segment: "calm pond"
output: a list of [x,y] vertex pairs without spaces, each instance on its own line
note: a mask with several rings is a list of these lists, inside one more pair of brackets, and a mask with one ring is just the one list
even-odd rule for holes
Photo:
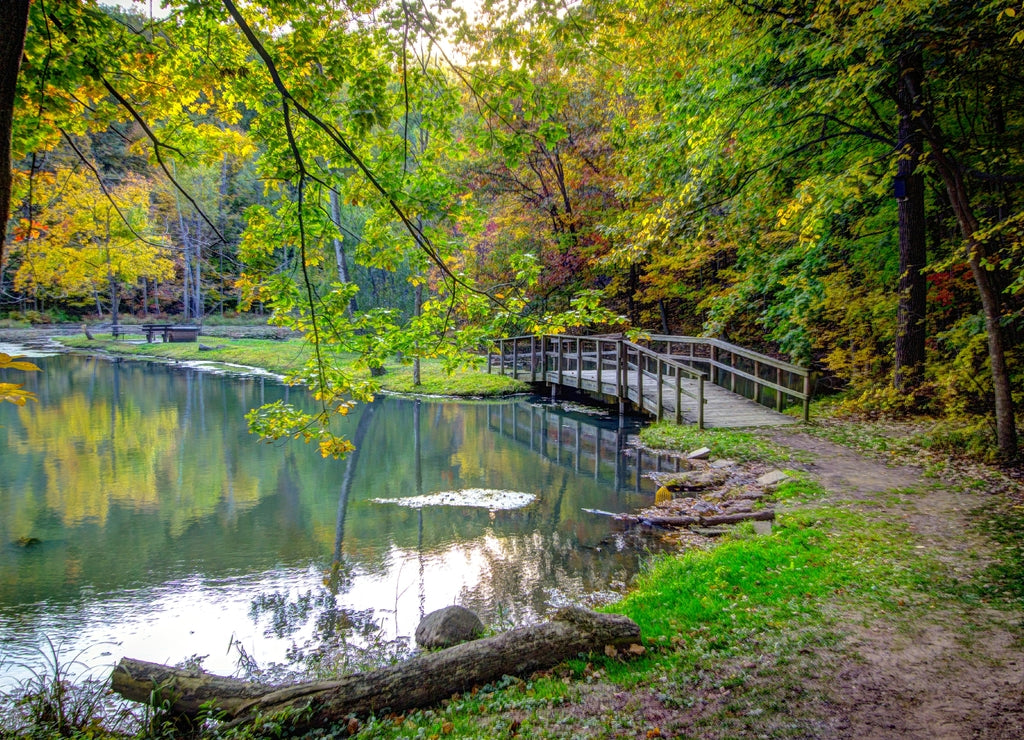
[[[0,403],[0,677],[10,683],[39,663],[49,641],[86,666],[104,670],[124,655],[171,665],[201,655],[208,671],[232,673],[243,653],[262,665],[285,662],[319,639],[409,638],[423,614],[454,602],[475,609],[490,626],[505,627],[535,620],[566,602],[591,603],[614,598],[648,556],[610,531],[609,521],[581,509],[628,510],[651,502],[654,486],[639,473],[662,462],[627,448],[618,418],[583,413],[534,398],[479,403],[387,398],[357,408],[345,421],[345,432],[360,449],[346,461],[323,460],[312,445],[259,443],[245,428],[243,414],[255,405],[290,396],[301,401],[306,395],[268,378],[220,375],[189,367],[58,355],[35,358],[43,373],[6,375],[38,393],[40,402],[20,407]],[[490,488],[535,495],[535,502],[512,511],[462,506],[406,507],[388,502],[408,496]]]

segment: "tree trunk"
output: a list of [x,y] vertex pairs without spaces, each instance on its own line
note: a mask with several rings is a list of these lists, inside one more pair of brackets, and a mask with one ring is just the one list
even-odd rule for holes
[[3,263],[6,242],[7,224],[10,214],[12,180],[11,151],[14,107],[18,75],[23,54],[29,15],[29,0],[1,0],[0,5],[0,78],[0,264]]
[[[929,143],[930,155],[945,186],[948,198],[957,220],[967,251],[966,257],[979,294],[985,320],[990,368],[993,386],[996,423],[997,446],[1000,457],[1008,461],[1017,458],[1017,435],[1010,379],[1006,359],[1004,336],[1001,324],[1001,299],[1000,292],[993,278],[995,271],[991,269],[986,245],[977,239],[978,221],[971,205],[960,165],[949,151],[943,133],[927,109],[922,109],[918,120],[923,134]],[[911,93],[917,101],[922,99],[921,89],[912,89]],[[915,80],[905,75],[904,84],[913,85]]]
[[[421,364],[419,352],[419,339],[415,343],[415,355],[413,361],[413,384],[416,388],[421,385]],[[422,283],[417,282],[414,291],[414,315],[417,319],[422,315],[423,293],[423,288]]]
[[194,717],[199,714],[204,703],[215,701],[219,709],[232,717],[249,702],[273,691],[272,687],[239,679],[219,676],[196,670],[185,670],[125,657],[116,666],[111,678],[112,690],[126,698],[147,704],[158,706],[164,702],[170,702],[170,713]]
[[[351,282],[347,262],[347,255],[341,238],[336,235],[333,239],[337,271],[341,282],[347,284]],[[341,212],[338,194],[332,190],[329,196],[332,222],[340,229],[341,225]],[[358,307],[354,295],[349,301],[347,308],[348,319],[353,319]]]
[[110,247],[108,242],[106,253],[107,276],[110,295],[111,316],[112,330],[112,336],[116,339],[118,334],[119,312],[119,286],[117,278],[113,270],[111,260]]
[[898,198],[899,263],[900,267],[893,384],[898,390],[908,390],[917,387],[921,382],[926,359],[926,325],[927,285],[925,276],[926,256],[926,221],[923,178],[916,170],[923,151],[923,135],[918,124],[920,108],[916,93],[921,90],[922,60],[920,51],[901,55],[898,62],[897,103],[899,115],[897,157],[897,183],[905,190]]
[[976,237],[978,223],[969,202],[962,175],[954,162],[942,151],[933,151],[933,157],[944,183],[967,246],[967,258],[981,300],[988,342],[988,351],[993,385],[998,453],[1002,459],[1011,460],[1017,458],[1017,438],[1010,378],[1006,360],[1004,338],[1001,323],[1001,304],[999,292],[993,281],[994,271],[989,270],[987,249]]
[[[287,709],[299,709],[292,716],[291,734],[299,734],[313,728],[330,727],[354,714],[364,716],[373,713],[399,713],[436,704],[456,694],[510,675],[524,676],[553,666],[578,654],[605,650],[607,646],[625,649],[641,641],[639,626],[622,615],[592,613],[575,607],[559,610],[550,623],[528,626],[435,652],[421,653],[402,663],[332,681],[317,682],[272,689],[243,681],[179,670],[124,657],[112,673],[111,689],[125,698],[145,703],[167,702],[171,712],[195,716],[204,702],[214,702],[236,725],[249,723],[259,714],[275,713]],[[159,698],[153,696],[154,686],[162,687]]]

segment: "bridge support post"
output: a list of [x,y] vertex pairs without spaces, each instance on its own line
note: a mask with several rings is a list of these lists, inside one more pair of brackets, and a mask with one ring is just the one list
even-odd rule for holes
[[661,422],[663,418],[663,361],[659,358],[657,361],[657,368],[656,391],[657,395],[656,408],[656,419]]
[[637,356],[637,370],[638,404],[641,412],[645,411],[644,396],[643,358],[643,357],[638,351]]
[[623,374],[623,345],[621,340],[617,340],[615,345],[616,349],[615,372],[615,394],[619,402],[620,410],[620,416],[622,413],[622,405],[623,395],[622,390],[623,384],[622,380]]
[[675,408],[674,421],[676,425],[680,425],[682,420],[681,405],[681,378],[678,368],[674,369],[675,381],[674,398]]
[[697,421],[698,429],[702,430],[705,428],[704,423],[704,379],[702,375],[698,380],[697,397]]
[[536,343],[536,336],[531,334],[530,343],[530,353],[531,357],[530,361],[531,365],[531,382],[535,383],[536,381],[537,360]]
[[583,385],[583,379],[582,375],[583,371],[583,353],[582,346],[583,338],[577,337],[576,341],[577,389],[582,389]]

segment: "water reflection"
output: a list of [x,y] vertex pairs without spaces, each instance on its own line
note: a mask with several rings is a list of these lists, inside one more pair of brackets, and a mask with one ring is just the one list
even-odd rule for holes
[[[122,655],[172,664],[199,653],[212,671],[231,672],[240,646],[259,662],[283,661],[313,640],[365,633],[376,622],[387,639],[411,635],[423,613],[451,603],[465,604],[494,624],[532,621],[563,602],[624,585],[644,555],[609,538],[607,521],[581,512],[583,508],[622,511],[649,503],[654,489],[640,474],[647,461],[631,455],[618,420],[594,418],[523,399],[499,403],[455,403],[387,398],[359,408],[343,422],[358,451],[343,461],[326,461],[305,445],[260,445],[244,428],[243,414],[251,407],[297,393],[266,378],[224,377],[182,367],[61,356],[37,360],[45,372],[21,378],[41,400],[24,408],[0,404],[0,661],[33,662],[32,649],[48,635],[92,663],[113,663]],[[513,512],[447,507],[412,509],[371,502],[465,488],[490,488],[534,493],[537,503]],[[39,539],[35,546],[19,546],[22,537]]]

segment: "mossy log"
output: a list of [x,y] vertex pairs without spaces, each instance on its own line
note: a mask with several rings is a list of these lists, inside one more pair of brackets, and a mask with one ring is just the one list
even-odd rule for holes
[[704,526],[711,526],[736,523],[749,520],[758,521],[769,521],[775,519],[775,511],[768,508],[756,511],[729,513],[705,516],[689,515],[642,515],[620,514],[615,516],[616,521],[641,523],[668,526],[674,526],[685,527],[697,525]]
[[196,673],[125,658],[113,669],[112,690],[128,699],[151,704],[156,686],[169,712],[195,716],[201,704],[215,704],[235,725],[247,723],[257,716],[290,710],[292,727],[295,731],[332,726],[352,715],[362,716],[386,712],[399,713],[439,703],[453,695],[499,679],[505,675],[523,676],[552,667],[579,654],[605,650],[607,645],[625,649],[641,640],[639,627],[625,616],[599,613],[570,607],[557,612],[551,621],[516,629],[435,652],[421,653],[402,663],[332,681],[313,682],[272,689],[236,679]]
[[111,689],[123,697],[169,711],[174,714],[196,717],[204,704],[214,704],[229,716],[234,716],[244,705],[277,689],[270,686],[212,674],[197,670],[187,670],[125,657],[114,668],[111,679]]

